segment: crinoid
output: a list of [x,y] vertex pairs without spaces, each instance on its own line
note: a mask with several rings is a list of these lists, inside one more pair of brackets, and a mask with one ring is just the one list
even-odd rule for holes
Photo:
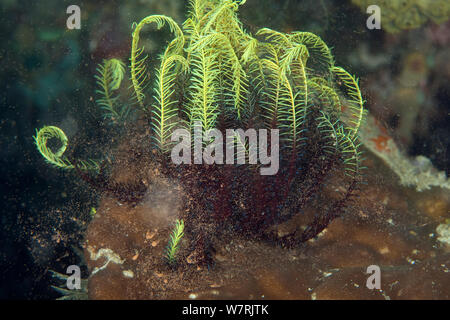
[[[218,0],[191,0],[188,16],[182,27],[169,17],[161,15],[150,16],[135,25],[132,40],[130,64],[131,80],[135,111],[147,115],[152,146],[151,159],[159,164],[165,174],[178,181],[188,190],[179,218],[185,221],[187,239],[191,239],[199,263],[208,261],[208,252],[214,245],[213,237],[232,233],[254,238],[269,237],[266,229],[288,221],[303,210],[320,192],[330,177],[339,177],[343,193],[338,195],[328,204],[318,205],[316,217],[304,231],[277,238],[283,244],[292,246],[314,237],[345,210],[361,181],[361,153],[359,149],[358,134],[365,112],[357,79],[336,65],[331,51],[321,38],[309,32],[282,33],[266,28],[261,29],[254,36],[245,31],[237,16],[238,7],[246,1]],[[172,151],[177,142],[172,136],[176,129],[183,128],[188,134],[188,144],[196,145],[193,136],[200,126],[204,133],[215,128],[225,135],[227,129],[243,129],[236,133],[232,143],[241,147],[235,156],[246,160],[244,164],[233,165],[203,164],[174,164],[171,160]],[[251,134],[253,129],[279,130],[279,171],[273,175],[260,175],[261,164],[251,161],[252,142]],[[156,72],[151,75],[147,72],[147,57],[139,41],[142,28],[153,23],[158,29],[167,26],[174,35],[162,54]],[[103,98],[98,102],[116,119],[127,113],[115,107],[116,99],[111,96],[119,86],[123,76],[123,70],[117,60],[108,60],[100,68],[99,82]],[[42,136],[49,130],[47,126],[38,133],[36,140],[39,149],[46,159],[57,166],[74,167],[62,154],[64,150],[53,153],[46,148]],[[126,186],[118,186],[103,179],[104,189],[117,196],[121,190],[126,194]],[[213,157],[219,149],[210,150],[210,141],[202,141],[199,149]],[[80,162],[79,171],[91,169],[86,162]],[[143,194],[143,185],[136,185],[137,194]],[[270,147],[278,142],[272,138],[267,143]],[[153,91],[146,88],[153,82]]]

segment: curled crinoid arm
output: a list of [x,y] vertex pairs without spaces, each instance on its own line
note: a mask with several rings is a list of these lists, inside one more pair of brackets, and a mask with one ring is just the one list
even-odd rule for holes
[[294,32],[288,35],[288,37],[291,42],[304,45],[307,49],[310,57],[309,61],[314,65],[308,66],[310,67],[314,66],[316,70],[323,74],[327,74],[330,68],[334,66],[334,59],[329,48],[323,40],[318,36],[310,32]]
[[258,36],[265,38],[265,40],[273,44],[276,49],[277,47],[277,51],[281,51],[284,48],[288,48],[292,47],[292,42],[288,37],[287,35],[281,32],[277,31],[267,28],[262,28],[255,34]]
[[132,44],[130,62],[131,79],[134,90],[135,97],[140,106],[144,109],[144,101],[145,95],[144,93],[145,83],[147,79],[146,62],[147,57],[144,53],[144,49],[139,47],[140,32],[145,25],[149,24],[156,23],[158,29],[160,29],[167,24],[175,37],[166,49],[164,54],[167,55],[171,53],[178,54],[182,52],[185,40],[183,32],[176,22],[172,18],[162,15],[153,15],[145,18],[136,25],[132,37]]
[[[34,136],[35,144],[41,155],[45,158],[47,162],[59,168],[64,169],[72,169],[75,167],[72,163],[64,154],[67,148],[68,144],[68,139],[64,132],[60,128],[53,126],[45,126],[36,132],[36,136]],[[99,168],[98,162],[94,160],[79,160],[79,168],[83,170],[92,170],[97,171]],[[47,143],[52,139],[58,140],[60,145],[57,151],[53,152]]]

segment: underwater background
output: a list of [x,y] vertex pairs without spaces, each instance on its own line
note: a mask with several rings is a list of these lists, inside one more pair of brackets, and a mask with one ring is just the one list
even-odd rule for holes
[[[101,195],[91,190],[74,173],[53,168],[47,164],[37,150],[33,138],[39,128],[51,124],[62,128],[74,145],[89,145],[92,155],[112,137],[119,137],[122,131],[109,127],[96,103],[96,67],[105,59],[116,57],[128,64],[131,39],[132,24],[151,14],[165,14],[181,24],[185,16],[187,1],[176,0],[94,1],[71,1],[51,0],[39,1],[1,0],[0,5],[0,104],[0,171],[1,190],[0,299],[56,299],[61,295],[50,286],[58,284],[50,271],[63,272],[68,265],[80,263],[81,247],[85,232]],[[450,110],[450,4],[446,1],[281,0],[248,0],[239,10],[240,18],[246,29],[253,33],[264,26],[288,33],[295,30],[309,31],[319,35],[332,50],[336,61],[360,79],[360,87],[372,120],[383,127],[383,134],[370,136],[366,146],[393,168],[405,158],[410,159],[419,172],[429,170],[431,161],[436,178],[429,185],[434,187],[424,199],[423,214],[431,216],[437,224],[449,225],[449,183],[443,174],[449,175]],[[158,54],[166,35],[160,32],[148,32],[142,41],[150,56]],[[370,4],[378,4],[381,9],[381,30],[369,30],[365,24],[369,16],[365,11]],[[81,8],[81,30],[70,30],[66,27],[67,7],[74,4]],[[384,142],[394,140],[403,158],[383,158]],[[417,186],[404,177],[397,178],[408,182],[412,191]],[[83,277],[88,275],[84,266]]]

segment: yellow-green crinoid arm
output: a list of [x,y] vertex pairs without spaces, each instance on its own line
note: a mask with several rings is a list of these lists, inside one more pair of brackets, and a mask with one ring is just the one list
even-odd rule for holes
[[176,78],[178,74],[175,69],[179,65],[182,72],[187,71],[189,67],[186,59],[179,55],[172,55],[169,57],[163,57],[160,67],[156,73],[155,99],[157,103],[153,106],[152,113],[152,128],[154,133],[153,137],[157,145],[162,152],[166,152],[170,151],[170,136],[174,127],[178,122],[176,118],[179,110],[177,105],[178,101],[174,99]]
[[345,88],[348,99],[350,105],[351,113],[351,117],[348,128],[351,132],[349,137],[353,138],[356,136],[359,129],[364,119],[365,113],[364,104],[358,82],[358,79],[349,74],[346,70],[340,67],[333,67],[329,69],[342,84]]
[[167,262],[171,265],[175,264],[176,260],[176,256],[178,251],[180,242],[182,238],[184,235],[184,222],[182,219],[180,220],[177,219],[174,226],[173,230],[170,236],[168,244],[166,248],[165,257]]
[[[319,69],[315,71],[322,71],[322,73],[327,74],[330,68],[334,66],[334,59],[329,48],[323,40],[318,36],[310,32],[294,32],[288,35],[290,41],[292,41],[295,45],[295,43],[304,45],[307,49],[310,57],[309,61],[312,62],[317,69]],[[308,67],[312,67],[310,64]]]
[[167,24],[174,35],[174,38],[167,47],[164,54],[166,56],[173,54],[180,54],[183,49],[185,41],[183,32],[176,22],[172,18],[162,15],[153,15],[145,18],[135,25],[134,31],[132,35],[132,43],[130,63],[132,85],[135,93],[135,97],[143,109],[144,103],[143,101],[145,96],[143,91],[147,77],[146,65],[145,64],[147,58],[144,54],[144,49],[139,46],[140,32],[143,27],[148,24],[156,23],[158,29],[160,29]]
[[114,119],[123,119],[129,111],[126,107],[118,108],[118,102],[119,96],[114,92],[119,89],[125,74],[125,64],[118,59],[112,58],[113,59],[104,60],[102,64],[99,64],[97,70],[98,74],[94,76],[96,77],[98,89],[95,92],[100,96],[96,101],[99,106],[105,111],[104,117]]
[[199,51],[208,52],[209,48],[217,48],[213,54],[208,54],[224,57],[228,62],[226,67],[218,65],[219,73],[231,81],[232,85],[231,90],[231,104],[234,105],[238,119],[241,120],[241,116],[245,108],[247,102],[246,99],[248,92],[248,82],[247,75],[234,48],[226,35],[218,32],[214,32],[200,39],[191,49],[195,51]]
[[[64,169],[73,169],[74,165],[63,155],[67,148],[68,144],[68,139],[64,132],[60,128],[53,126],[45,126],[36,132],[36,136],[33,137],[38,150],[42,156],[46,159],[47,162],[57,167]],[[83,161],[85,160],[79,162],[79,168],[83,170],[98,170],[99,166],[97,162],[93,160]],[[51,139],[55,139],[59,141],[61,145],[56,152],[52,151],[48,145],[48,141]]]

